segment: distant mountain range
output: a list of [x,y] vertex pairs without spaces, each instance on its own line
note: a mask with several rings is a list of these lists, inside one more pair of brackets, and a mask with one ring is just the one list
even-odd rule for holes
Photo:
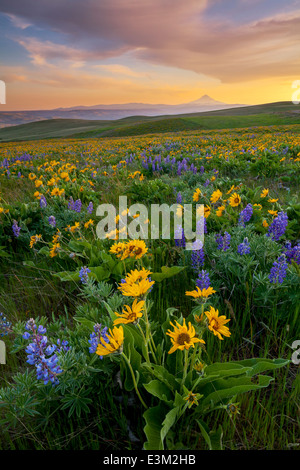
[[177,105],[156,104],[134,103],[105,105],[83,106],[79,106],[67,108],[58,108],[51,110],[8,111],[2,111],[0,106],[0,127],[6,127],[38,121],[50,119],[75,119],[98,120],[114,120],[137,115],[142,116],[153,116],[182,114],[195,113],[234,108],[245,106],[240,104],[228,104],[215,100],[207,95],[205,95],[194,101]]

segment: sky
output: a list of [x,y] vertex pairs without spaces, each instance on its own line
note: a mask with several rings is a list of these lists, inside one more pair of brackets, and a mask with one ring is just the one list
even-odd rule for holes
[[0,111],[18,110],[49,109],[82,105],[113,104],[132,102],[178,104],[195,100],[206,94],[217,100],[232,104],[258,104],[292,99],[292,83],[300,78],[300,0],[72,0],[0,0],[0,79],[6,83],[6,104],[0,104]]

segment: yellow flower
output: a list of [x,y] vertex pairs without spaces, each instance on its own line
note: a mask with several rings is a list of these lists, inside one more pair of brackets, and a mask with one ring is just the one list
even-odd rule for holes
[[198,406],[198,400],[204,395],[200,395],[199,393],[194,394],[191,390],[185,398],[184,396],[184,401],[185,399],[188,403],[188,408],[190,408],[194,405]]
[[208,218],[209,214],[210,216],[211,211],[210,207],[206,205],[204,208],[204,217],[207,218]]
[[118,314],[116,311],[115,313],[119,318],[118,317],[115,321],[114,319],[114,325],[116,325],[121,323],[125,324],[132,323],[137,323],[138,319],[142,317],[143,313],[142,312],[145,302],[146,301],[142,301],[138,302],[136,298],[131,307],[127,305],[124,306],[123,310],[123,314]]
[[124,331],[122,326],[118,327],[120,328],[114,327],[112,332],[110,328],[109,331],[109,335],[107,335],[107,337],[109,341],[107,344],[102,337],[101,339],[100,337],[100,342],[98,345],[96,352],[97,355],[102,356],[108,355],[114,353],[118,353],[122,352],[122,347],[124,340]]
[[91,219],[84,224],[84,228],[88,228],[90,225],[94,225],[92,224],[94,223],[92,219]]
[[30,180],[32,180],[36,179],[36,175],[34,173],[30,173],[28,176]]
[[140,259],[143,255],[147,253],[148,249],[146,246],[145,242],[142,240],[132,240],[134,241],[130,241],[126,244],[125,249],[121,257],[121,261],[129,257],[137,259]]
[[277,199],[270,199],[272,198],[268,199],[268,202],[272,203],[276,203],[278,201],[278,197]]
[[57,244],[61,238],[61,233],[59,229],[57,229],[57,231],[56,235],[53,236],[52,242],[53,244]]
[[151,272],[142,267],[142,270],[132,270],[126,277],[124,281],[120,284],[118,288],[124,296],[136,297],[140,297],[146,294],[149,290],[154,284],[154,281],[150,280],[149,276]]
[[70,227],[70,231],[73,233],[77,230],[79,229],[80,225],[80,223],[79,222],[75,222],[75,225]]
[[190,347],[194,347],[195,343],[200,343],[205,344],[204,340],[200,339],[195,336],[196,334],[194,328],[189,321],[188,326],[186,326],[185,319],[183,319],[183,323],[182,327],[176,320],[175,322],[177,326],[175,326],[171,321],[170,323],[174,329],[174,331],[169,330],[165,333],[171,338],[172,346],[168,354],[171,354],[177,350],[177,349],[182,350],[186,349],[187,351]]
[[193,195],[193,201],[198,202],[199,200],[199,198],[201,194],[201,190],[198,188],[197,188]]
[[213,332],[220,340],[224,340],[223,339],[222,335],[229,337],[231,334],[228,327],[224,325],[230,321],[230,319],[226,319],[225,315],[219,316],[219,311],[214,309],[211,305],[210,310],[210,311],[208,311],[204,312],[207,317],[209,322],[208,326],[209,330]]
[[43,182],[42,181],[37,179],[36,181],[35,179],[35,187],[38,188],[43,185]]
[[229,199],[229,203],[231,207],[237,207],[241,202],[241,198],[236,192],[232,194]]
[[260,196],[261,198],[265,198],[268,194],[269,193],[269,189],[264,189],[261,194]]
[[119,258],[121,257],[126,247],[126,243],[122,242],[114,243],[109,251],[114,254]]
[[264,219],[262,223],[263,227],[267,228],[269,225],[265,219]]
[[58,188],[57,187],[55,188],[51,191],[51,196],[55,196],[59,195],[60,192]]
[[216,203],[222,196],[222,192],[219,190],[217,190],[213,192],[211,196],[210,200],[212,203]]
[[50,257],[52,257],[52,258],[56,256],[57,255],[59,251],[60,245],[59,243],[55,243],[52,247],[50,251]]
[[229,194],[234,190],[235,186],[233,184],[230,189],[227,193],[228,194]]
[[277,217],[278,213],[278,211],[268,210],[268,213],[274,217]]
[[195,299],[202,298],[207,298],[211,295],[216,292],[212,287],[204,288],[202,290],[197,286],[196,285],[196,290],[192,291],[186,291],[185,295],[188,296],[194,297]]
[[43,235],[34,235],[36,236],[31,236],[30,243],[30,248],[32,248],[37,242],[41,240],[42,236]]
[[260,210],[262,209],[262,205],[260,204],[254,204],[253,207],[257,207],[259,211]]
[[206,365],[200,361],[197,361],[194,366],[194,368],[198,373],[202,372]]
[[225,209],[225,206],[221,206],[217,209],[216,214],[218,217],[221,217]]

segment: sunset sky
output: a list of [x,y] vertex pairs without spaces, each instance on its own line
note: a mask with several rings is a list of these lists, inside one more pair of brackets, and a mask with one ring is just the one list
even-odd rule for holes
[[0,79],[5,81],[7,89],[6,105],[0,105],[0,111],[28,109],[47,109],[72,106],[135,102],[177,104],[196,100],[206,93],[217,100],[229,103],[255,104],[292,99],[292,81],[300,80],[300,0],[72,0],[0,0],[0,20],[1,36],[0,59]]

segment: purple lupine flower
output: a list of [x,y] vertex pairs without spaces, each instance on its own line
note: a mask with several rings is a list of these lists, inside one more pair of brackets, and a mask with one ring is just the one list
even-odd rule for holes
[[74,204],[74,206],[73,210],[78,213],[82,212],[81,211],[82,203],[80,199],[77,199]]
[[198,277],[196,281],[196,284],[201,290],[205,288],[207,290],[210,285],[210,279],[209,274],[206,270],[202,270],[201,272],[200,270]]
[[284,254],[280,256],[279,256],[277,260],[274,263],[272,267],[269,275],[269,279],[270,283],[278,283],[282,284],[283,281],[286,276],[287,272],[288,264],[287,264],[285,255]]
[[92,272],[91,271],[88,267],[85,266],[81,268],[79,272],[79,276],[81,280],[82,283],[85,284],[88,282],[88,273]]
[[0,312],[0,337],[3,336],[7,335],[11,330],[12,325],[11,322],[8,321],[2,312]]
[[55,216],[51,215],[53,216],[49,216],[48,221],[49,225],[53,227],[57,226],[56,225],[56,221]]
[[72,195],[69,199],[68,205],[68,209],[73,210],[74,210],[74,201]]
[[228,250],[230,246],[231,236],[226,230],[223,237],[221,234],[217,234],[215,238],[217,243],[217,249],[220,250],[226,251]]
[[42,208],[43,208],[47,207],[47,203],[46,199],[44,195],[42,195],[39,200],[40,206]]
[[237,251],[240,255],[242,255],[249,254],[251,250],[250,247],[247,236],[240,245],[239,243],[239,245]]
[[12,230],[15,237],[17,238],[19,237],[21,228],[18,225],[17,221],[15,220],[14,219],[12,226]]
[[288,217],[286,213],[284,212],[279,212],[278,215],[273,221],[269,227],[267,235],[272,237],[272,240],[278,241],[279,240],[281,236],[283,236],[286,230],[286,228],[288,224]]
[[249,203],[241,212],[239,218],[238,224],[244,227],[245,227],[245,223],[249,222],[253,214],[253,208],[252,204]]
[[90,202],[87,208],[87,212],[90,214],[92,214],[93,210],[93,204],[94,203]]
[[70,346],[68,345],[68,341],[66,340],[61,341],[60,339],[57,339],[57,353],[66,352],[70,350]]
[[177,204],[182,204],[182,196],[180,190],[177,194],[176,199]]
[[[102,328],[101,324],[96,323],[94,326],[94,330],[95,331],[90,334],[90,338],[88,341],[90,344],[89,351],[91,354],[96,352],[99,343],[100,344],[104,347],[103,341],[109,344],[109,340],[107,336],[107,332],[108,328],[106,327]],[[103,360],[103,356],[99,356],[101,360],[102,358]]]
[[292,246],[290,242],[287,242],[285,246],[285,251],[284,253],[286,257],[288,263],[291,264],[293,260],[296,264],[300,265],[300,243],[299,243],[293,247]]
[[184,228],[183,230],[182,226],[178,225],[176,230],[174,231],[175,245],[177,247],[185,248],[186,244],[186,243],[184,232]]
[[35,323],[34,319],[30,319],[26,324],[25,329],[27,330],[23,335],[24,340],[30,339],[33,341],[27,347],[25,351],[27,354],[27,361],[30,365],[34,365],[36,367],[37,377],[38,380],[43,380],[45,385],[51,382],[53,385],[59,383],[57,375],[63,372],[58,363],[58,357],[56,353],[57,346],[53,344],[48,344],[48,339],[46,335],[46,328],[41,325],[37,326]]
[[198,250],[193,250],[191,256],[191,264],[192,268],[195,273],[198,273],[200,269],[200,266],[203,266],[205,258],[204,249],[202,248]]
[[205,187],[209,186],[210,182],[210,181],[208,178],[203,185]]

